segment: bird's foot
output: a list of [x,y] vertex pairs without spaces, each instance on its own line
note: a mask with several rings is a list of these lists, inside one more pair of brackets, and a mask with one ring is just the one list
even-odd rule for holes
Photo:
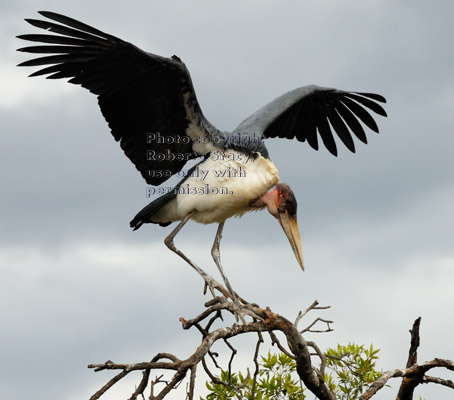
[[250,314],[245,306],[245,305],[235,301],[232,301],[231,310],[234,316],[237,323],[241,321],[241,323],[245,325],[246,323],[245,317]]
[[236,322],[241,321],[241,323],[246,324],[245,317],[248,316],[254,320],[258,320],[262,321],[266,318],[257,312],[260,308],[255,304],[235,302],[232,300],[231,311],[235,316]]
[[[215,302],[224,303],[229,311],[235,316],[236,322],[241,322],[242,324],[246,324],[245,316],[249,316],[253,319],[263,320],[265,318],[255,311],[261,309],[255,304],[251,304],[232,290],[227,289],[213,278],[207,274],[204,278],[205,279],[204,294],[209,290]],[[216,293],[216,292],[220,293],[221,297]],[[211,304],[212,301],[208,302]]]
[[256,304],[249,303],[235,293],[235,296],[213,296],[213,300],[209,301],[204,305],[208,307],[217,303],[221,304],[222,308],[227,310],[231,312],[234,316],[237,323],[240,322],[244,324],[248,323],[245,319],[246,315],[250,317],[254,320],[258,320],[262,321],[266,319],[266,315],[261,315],[260,311],[262,311],[260,307]]
[[207,275],[205,276],[204,277],[205,281],[203,293],[205,295],[207,292],[208,289],[215,300],[216,299],[220,297],[216,295],[216,290],[220,293],[226,298],[233,298],[230,296],[232,296],[227,289],[213,278],[211,276]]

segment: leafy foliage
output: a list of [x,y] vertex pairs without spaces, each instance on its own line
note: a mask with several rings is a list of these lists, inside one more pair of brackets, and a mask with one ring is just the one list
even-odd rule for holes
[[[256,383],[249,373],[245,376],[244,374],[222,370],[220,376],[216,377],[217,382],[207,382],[206,386],[210,392],[204,400],[302,400],[306,399],[305,390],[296,372],[296,364],[294,360],[283,353],[275,354],[268,353],[267,357],[261,357]],[[350,343],[346,346],[338,345],[336,349],[328,349],[326,353],[327,357],[327,363],[326,367],[329,372],[325,374],[325,379],[330,388],[340,400],[356,399],[366,387],[382,375],[375,369],[378,349],[374,349],[372,345],[368,348]]]
[[206,386],[212,392],[206,396],[206,400],[224,400],[228,399],[243,400],[301,400],[305,399],[302,386],[299,379],[295,378],[296,372],[296,365],[295,361],[283,353],[276,355],[269,352],[267,357],[261,357],[262,360],[258,374],[259,377],[254,386],[254,380],[248,373],[245,377],[241,372],[233,373],[229,376],[229,372],[223,370],[218,378],[222,383],[213,383],[207,382]]
[[373,382],[381,376],[381,372],[375,370],[379,349],[374,349],[372,343],[368,349],[363,345],[350,343],[346,346],[338,345],[336,349],[330,349],[326,352],[327,358],[327,368],[333,372],[325,374],[325,380],[331,389],[339,399],[355,399]]

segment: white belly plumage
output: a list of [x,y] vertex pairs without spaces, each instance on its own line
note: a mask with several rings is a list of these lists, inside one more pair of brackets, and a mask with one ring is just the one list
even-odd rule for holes
[[178,195],[153,216],[153,221],[160,222],[179,221],[192,211],[196,211],[192,219],[201,223],[220,223],[233,216],[239,216],[253,209],[248,206],[251,201],[258,198],[279,181],[277,167],[269,160],[257,153],[255,158],[229,148],[227,151],[217,150],[213,151],[207,159],[198,165],[198,170],[194,171],[193,175],[184,181],[180,188]]

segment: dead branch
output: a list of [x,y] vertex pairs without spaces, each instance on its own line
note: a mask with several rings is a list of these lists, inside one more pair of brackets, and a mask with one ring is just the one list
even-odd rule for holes
[[359,397],[359,400],[368,400],[379,390],[385,386],[389,379],[397,377],[403,377],[396,400],[413,400],[414,389],[420,384],[429,382],[441,384],[448,387],[454,388],[453,381],[426,376],[426,372],[435,367],[442,367],[454,372],[454,361],[438,358],[421,364],[417,364],[417,349],[420,343],[419,330],[421,318],[419,317],[414,323],[410,331],[411,335],[411,341],[408,360],[406,369],[395,369],[384,373],[377,381],[372,384],[364,394]]
[[[130,364],[118,363],[109,360],[101,364],[92,364],[87,366],[95,371],[110,370],[120,370],[118,374],[111,379],[91,397],[91,400],[97,400],[123,378],[132,372],[141,371],[142,375],[139,383],[128,400],[136,400],[139,396],[144,399],[145,390],[149,387],[151,400],[162,400],[185,379],[189,371],[189,381],[186,386],[186,400],[195,399],[196,368],[200,364],[214,384],[222,384],[239,393],[246,383],[239,384],[232,381],[232,363],[237,351],[228,340],[240,335],[252,333],[258,335],[252,360],[255,366],[253,377],[252,393],[255,393],[259,367],[258,362],[259,348],[263,340],[262,332],[268,332],[272,343],[277,345],[279,349],[296,362],[296,371],[304,384],[319,400],[336,400],[335,396],[324,381],[326,362],[326,356],[314,342],[304,340],[303,333],[309,332],[329,332],[331,321],[318,317],[305,328],[299,331],[298,324],[309,311],[329,308],[319,307],[317,300],[303,312],[299,313],[294,323],[267,308],[264,309],[255,304],[235,304],[231,299],[221,296],[213,299],[205,304],[206,309],[194,318],[187,320],[180,318],[183,329],[187,330],[195,327],[200,333],[202,337],[201,343],[187,359],[180,359],[171,353],[159,353],[149,361]],[[417,364],[417,350],[420,342],[419,335],[420,318],[415,322],[411,331],[411,344],[406,368],[387,371],[362,394],[359,400],[368,400],[387,384],[390,378],[403,377],[397,400],[406,400],[412,398],[414,388],[421,383],[435,383],[454,388],[454,383],[450,380],[427,376],[426,372],[436,367],[442,367],[454,372],[454,361],[438,358],[421,364]],[[222,370],[216,361],[217,355],[212,349],[215,342],[223,342],[231,353],[226,370],[230,376],[226,381],[219,380],[211,371],[207,361],[211,361],[215,368]],[[223,313],[230,313],[237,319],[238,311],[244,316],[248,316],[252,319],[241,324],[225,325]],[[167,371],[174,374],[165,381],[162,374],[153,380],[150,376],[152,371]],[[316,330],[312,329],[318,321],[327,324],[326,330]],[[287,346],[282,345],[276,335],[277,331],[283,334],[287,342]],[[316,356],[316,363],[312,362],[311,356]],[[160,393],[153,394],[160,385]],[[315,353],[310,353],[309,348],[315,349]],[[249,368],[246,381],[250,379]],[[224,326],[214,328],[220,324]]]
[[[143,394],[149,384],[154,390],[157,382],[149,382],[150,371],[168,370],[174,372],[173,377],[155,397],[152,393],[151,398],[155,400],[162,399],[186,377],[188,371],[191,371],[189,387],[187,391],[187,399],[194,399],[195,373],[196,366],[201,363],[208,376],[216,383],[228,386],[235,390],[240,390],[231,382],[220,382],[211,372],[206,362],[206,356],[214,357],[211,350],[215,342],[222,340],[231,351],[231,356],[228,363],[228,370],[231,376],[232,361],[237,351],[227,340],[236,336],[253,332],[259,335],[254,354],[255,371],[253,380],[258,377],[258,365],[257,358],[260,345],[263,341],[262,332],[269,332],[274,342],[283,350],[296,361],[298,374],[307,387],[321,400],[335,400],[334,395],[325,384],[322,373],[311,363],[311,357],[308,349],[308,345],[295,325],[285,318],[273,312],[268,308],[263,309],[255,305],[248,304],[242,305],[244,314],[251,316],[253,320],[239,325],[235,324],[211,330],[215,321],[222,321],[222,312],[236,313],[238,305],[223,297],[217,297],[212,301],[208,302],[206,310],[194,318],[187,320],[179,318],[184,330],[196,327],[202,335],[202,342],[189,358],[182,360],[169,353],[159,353],[151,361],[130,364],[118,363],[109,360],[102,364],[92,364],[88,366],[96,371],[109,370],[121,370],[121,372],[112,379],[90,398],[93,400],[97,400],[116,383],[128,374],[134,371],[142,371],[142,378],[130,399],[135,400],[138,396]],[[273,332],[282,332],[286,337],[289,349],[284,348]],[[314,304],[309,309],[317,309]],[[208,322],[206,326],[202,326],[204,322]]]
[[446,380],[436,377],[429,376],[425,375],[423,379],[423,383],[435,383],[454,389],[454,382],[451,380]]
[[[255,391],[257,379],[259,372],[259,367],[258,358],[260,345],[264,342],[262,335],[259,331],[258,333],[258,340],[257,342],[253,360],[254,361],[255,369],[253,378],[253,382],[251,390],[252,398],[255,398]],[[248,370],[248,374],[249,376],[249,372]]]
[[[396,400],[411,400],[413,397],[414,390],[423,380],[424,374],[421,370],[418,374],[413,375],[409,377],[403,377]],[[411,336],[409,354],[406,366],[407,369],[412,367],[413,365],[417,365],[417,350],[419,346],[420,342],[419,329],[420,325],[421,317],[418,317],[415,321],[411,330],[410,331]]]

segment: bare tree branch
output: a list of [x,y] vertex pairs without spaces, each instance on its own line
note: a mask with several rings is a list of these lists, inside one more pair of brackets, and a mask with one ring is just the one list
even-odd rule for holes
[[295,356],[289,352],[286,348],[283,347],[276,336],[273,331],[269,331],[269,334],[272,341],[272,345],[276,344],[281,352],[285,354],[289,357],[293,359],[295,359]]
[[[210,372],[205,360],[215,342],[222,339],[232,352],[229,362],[229,372],[231,372],[231,363],[236,351],[229,343],[228,339],[245,333],[254,332],[258,334],[260,339],[257,343],[255,357],[258,357],[258,348],[263,339],[260,333],[278,331],[283,332],[291,349],[290,353],[296,361],[298,374],[309,389],[321,399],[335,399],[333,395],[323,381],[323,375],[315,373],[311,362],[307,344],[293,324],[283,317],[272,312],[269,308],[263,309],[254,305],[243,305],[249,315],[253,315],[254,320],[240,325],[234,324],[230,326],[222,327],[212,331],[201,326],[202,321],[210,318],[207,326],[211,326],[215,319],[221,319],[220,311],[236,312],[235,307],[232,303],[224,298],[217,298],[217,303],[210,302],[208,308],[196,317],[190,320],[180,319],[183,329],[188,329],[195,325],[202,335],[202,342],[190,357],[184,360],[180,360],[174,355],[167,353],[159,353],[149,362],[143,362],[132,364],[115,363],[109,360],[103,364],[92,364],[88,366],[96,371],[107,370],[123,370],[120,374],[108,382],[101,390],[96,393],[92,399],[96,400],[124,376],[132,371],[171,370],[177,371],[172,379],[154,399],[163,399],[186,375],[187,371],[195,367],[199,363],[201,363],[212,380],[215,376]],[[133,398],[143,392],[144,386],[144,376],[133,394]],[[274,335],[273,342],[279,343]],[[256,367],[255,377],[258,372]]]
[[[252,398],[255,398],[255,391],[257,379],[259,371],[259,367],[258,358],[260,345],[264,342],[261,332],[258,332],[258,338],[254,355],[253,362],[254,360],[255,369],[253,377],[253,382],[251,390]],[[249,370],[248,373],[249,375]]]
[[[331,323],[333,323],[333,321],[317,317],[308,327],[299,332],[302,334],[306,332],[317,333],[325,333],[333,331],[333,330],[330,326]],[[326,323],[327,327],[326,329],[320,330],[313,330],[312,327],[318,323],[316,322],[321,322]]]
[[368,400],[387,384],[388,380],[395,377],[399,377],[403,375],[403,371],[398,369],[388,371],[384,373],[383,374],[380,378],[371,385],[366,392],[361,395],[358,400]]
[[423,381],[425,383],[435,383],[454,389],[454,382],[451,380],[445,380],[437,377],[427,376],[428,375],[424,376]]
[[137,396],[142,395],[146,388],[147,387],[150,374],[150,369],[147,369],[143,371],[143,375],[142,379],[134,392],[128,400],[136,400]]
[[[144,391],[150,386],[150,400],[162,400],[185,379],[189,370],[190,376],[186,391],[187,400],[193,400],[196,380],[196,368],[200,363],[213,383],[229,387],[236,393],[240,393],[250,379],[249,368],[247,378],[241,383],[237,383],[232,380],[232,363],[237,351],[230,342],[230,339],[244,334],[254,333],[258,335],[252,360],[255,366],[252,388],[252,394],[255,395],[256,383],[259,371],[258,359],[260,346],[263,341],[262,332],[268,332],[272,343],[277,345],[279,349],[296,362],[296,371],[304,384],[319,400],[336,400],[335,396],[324,381],[327,356],[321,351],[315,342],[304,340],[302,333],[311,332],[329,332],[332,321],[318,317],[303,330],[298,330],[298,324],[309,311],[329,308],[319,306],[316,300],[304,312],[300,312],[293,323],[284,317],[273,312],[268,308],[263,309],[255,304],[235,304],[227,297],[216,297],[205,304],[206,309],[194,318],[187,320],[180,318],[182,328],[186,330],[195,327],[202,336],[201,343],[187,359],[181,359],[170,353],[158,353],[151,361],[130,364],[118,363],[109,360],[102,364],[92,364],[87,366],[95,371],[110,370],[117,370],[121,371],[92,396],[90,400],[97,400],[119,381],[131,372],[142,371],[142,378],[129,400],[136,400],[140,395],[144,400]],[[411,344],[406,368],[387,371],[362,394],[359,400],[368,400],[385,386],[389,379],[399,377],[403,378],[397,399],[402,400],[411,399],[415,387],[421,383],[435,383],[454,388],[453,381],[424,375],[432,368],[441,367],[454,371],[454,361],[436,358],[431,361],[420,364],[417,363],[417,350],[420,342],[419,335],[420,318],[415,322],[411,331]],[[224,343],[231,353],[226,370],[229,374],[227,381],[221,381],[210,370],[207,360],[211,359],[215,368],[221,369],[216,360],[217,354],[212,349],[214,344],[219,341]],[[218,321],[224,323],[223,312],[234,315],[236,319],[238,314],[251,317],[251,321],[213,329],[214,323]],[[167,381],[162,380],[162,375],[150,382],[151,371],[173,371],[173,377]],[[316,330],[312,329],[318,321],[328,324],[326,330]],[[280,331],[287,341],[288,350],[281,344],[276,335]],[[154,392],[158,384],[164,386],[155,397]],[[317,356],[318,363],[312,363],[311,356]],[[309,346],[316,351],[312,355],[309,351]]]
[[420,344],[419,329],[420,327],[421,317],[420,317],[415,320],[415,321],[411,330],[410,329],[411,339],[409,352],[409,356],[407,361],[406,368],[410,368],[413,365],[417,363],[417,350]]
[[[424,374],[421,370],[418,374],[412,375],[409,377],[403,377],[396,400],[412,400],[413,396],[414,390],[422,381]],[[420,344],[419,329],[421,320],[421,316],[415,320],[415,321],[411,330],[410,329],[411,338],[410,345],[409,354],[407,362],[406,367],[409,368],[417,364],[417,350]]]
[[196,371],[197,365],[195,365],[191,367],[190,372],[191,370],[190,379],[189,389],[188,391],[187,400],[193,400],[194,396],[195,382],[196,375]]
[[403,377],[396,400],[412,400],[414,391],[417,385],[430,382],[437,383],[454,388],[453,381],[425,376],[426,372],[435,367],[443,367],[454,372],[454,361],[437,358],[433,360],[417,365],[417,349],[420,343],[419,330],[421,319],[419,316],[415,321],[411,330],[411,341],[408,360],[406,369],[395,369],[384,373],[377,381],[372,384],[364,394],[358,400],[365,400],[369,399],[379,390],[384,387],[389,379],[396,377]]
[[[329,306],[318,306],[319,303],[316,299],[304,312],[300,311],[298,314],[294,324],[296,328],[298,326],[299,322],[309,311],[314,310],[328,309],[331,307]],[[326,322],[333,323],[333,321],[323,321]],[[318,321],[316,321],[311,324],[312,326]]]
[[316,351],[316,355],[320,358],[320,361],[319,376],[321,379],[323,378],[325,374],[326,362],[326,357],[323,353],[315,343],[316,342],[309,341],[306,343]]
[[[436,358],[434,360],[418,365],[413,365],[412,367],[404,369],[395,369],[384,373],[378,380],[374,382],[362,396],[360,396],[358,400],[365,400],[369,399],[379,390],[386,385],[389,379],[397,377],[410,378],[423,374],[429,370],[436,367],[443,367],[448,369],[454,371],[454,361]],[[454,387],[452,381],[444,380],[438,378],[424,377],[421,379],[430,382],[444,384],[449,387]]]
[[90,400],[95,400],[99,399],[102,395],[116,383],[129,373],[131,371],[125,370],[122,371],[122,372],[118,374],[113,378],[92,396],[91,396]]

